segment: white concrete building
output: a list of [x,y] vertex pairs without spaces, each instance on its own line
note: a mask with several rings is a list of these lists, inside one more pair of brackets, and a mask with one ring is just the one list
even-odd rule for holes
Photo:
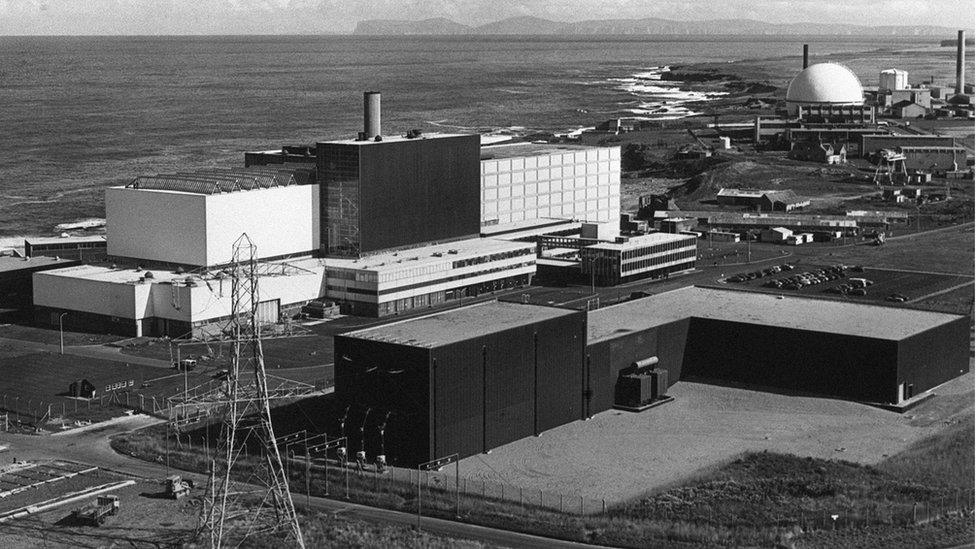
[[148,264],[159,263],[197,267],[231,263],[234,242],[245,232],[255,245],[260,259],[311,254],[318,250],[320,233],[319,185],[299,184],[302,174],[292,170],[267,168],[256,170],[198,172],[200,173],[140,177],[127,186],[107,188],[105,197],[109,256],[142,260]]
[[541,223],[550,223],[554,220],[570,220],[600,224],[602,238],[610,238],[618,234],[620,207],[620,147],[590,147],[586,146],[521,143],[486,147],[481,148],[481,223],[483,232],[499,233],[510,227],[524,230],[526,223],[537,220]]
[[907,71],[892,68],[883,70],[879,73],[879,83],[878,92],[901,90],[909,88],[908,77]]
[[[535,244],[485,239],[473,239],[379,254],[360,259],[325,259],[309,257],[260,263],[258,315],[263,322],[276,323],[284,316],[296,313],[302,305],[321,298],[340,301],[344,312],[366,316],[385,316],[417,308],[426,308],[487,293],[528,284],[535,273]],[[65,312],[65,326],[137,336],[179,336],[202,333],[227,320],[231,314],[231,278],[221,269],[198,269],[188,273],[170,270],[123,267],[105,263],[38,272],[33,276],[35,319],[40,324],[57,325],[60,315]]]
[[488,239],[471,239],[367,256],[360,259],[327,259],[327,296],[345,303],[350,313],[368,316],[387,316],[412,309],[430,307],[494,291],[517,287],[529,284],[536,271],[535,243],[516,242]]
[[[207,325],[227,320],[231,314],[232,283],[229,277],[220,271],[200,271],[189,274],[163,270],[122,268],[108,264],[78,266],[38,273],[33,277],[34,291],[35,319],[38,323],[57,325],[59,316],[65,312],[64,326],[82,326],[88,331],[102,331],[134,336],[163,336],[179,337],[191,332],[197,333]],[[263,275],[259,277],[259,315],[264,322],[277,323],[282,313],[323,295],[324,267],[315,259],[307,258],[290,263],[267,264],[262,266]]]

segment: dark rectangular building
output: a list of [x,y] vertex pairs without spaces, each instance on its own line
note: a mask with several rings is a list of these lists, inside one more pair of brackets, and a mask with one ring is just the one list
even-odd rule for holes
[[[671,382],[689,376],[811,393],[868,402],[898,404],[969,370],[968,318],[958,315],[854,303],[705,288],[689,287],[590,312],[588,353],[592,360],[610,361],[609,376],[643,358],[659,356],[659,367],[668,370]],[[682,351],[662,352],[660,343],[664,330],[683,338]]]
[[[385,432],[387,460],[393,464],[413,466],[417,463],[456,453],[465,458],[584,417],[584,389],[583,354],[586,342],[586,312],[514,303],[490,302],[336,336],[336,395],[350,405],[350,422],[369,407],[374,418],[391,411]],[[374,449],[367,435],[367,453]],[[350,440],[350,447],[356,449],[359,441]]]
[[329,256],[358,256],[374,251],[477,236],[480,230],[480,135],[434,135],[409,137],[389,136],[377,141],[373,139],[319,142],[316,149],[318,180],[321,186],[322,252]]

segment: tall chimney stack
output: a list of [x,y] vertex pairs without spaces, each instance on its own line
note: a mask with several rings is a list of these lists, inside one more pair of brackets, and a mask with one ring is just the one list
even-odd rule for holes
[[364,93],[364,131],[366,139],[373,139],[381,135],[381,93],[373,91],[368,91]]
[[806,69],[808,67],[809,53],[809,45],[804,43],[803,48],[803,69]]
[[965,90],[965,79],[964,75],[965,65],[965,30],[958,30],[957,48],[956,71],[957,78],[955,90],[956,94],[963,94]]

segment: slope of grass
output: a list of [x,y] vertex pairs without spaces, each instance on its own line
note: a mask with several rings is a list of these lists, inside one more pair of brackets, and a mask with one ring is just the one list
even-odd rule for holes
[[970,414],[963,417],[944,430],[932,436],[917,442],[904,451],[889,458],[880,464],[878,469],[899,478],[911,479],[915,482],[931,486],[972,487],[976,482],[974,478],[974,464],[976,441],[974,416]]

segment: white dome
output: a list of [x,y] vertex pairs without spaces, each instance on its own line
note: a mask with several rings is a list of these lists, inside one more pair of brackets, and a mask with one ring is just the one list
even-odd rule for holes
[[840,105],[863,104],[863,89],[856,75],[848,68],[838,64],[830,63],[821,63],[812,65],[800,72],[791,82],[787,90],[786,99],[788,103],[801,104],[831,104]]

